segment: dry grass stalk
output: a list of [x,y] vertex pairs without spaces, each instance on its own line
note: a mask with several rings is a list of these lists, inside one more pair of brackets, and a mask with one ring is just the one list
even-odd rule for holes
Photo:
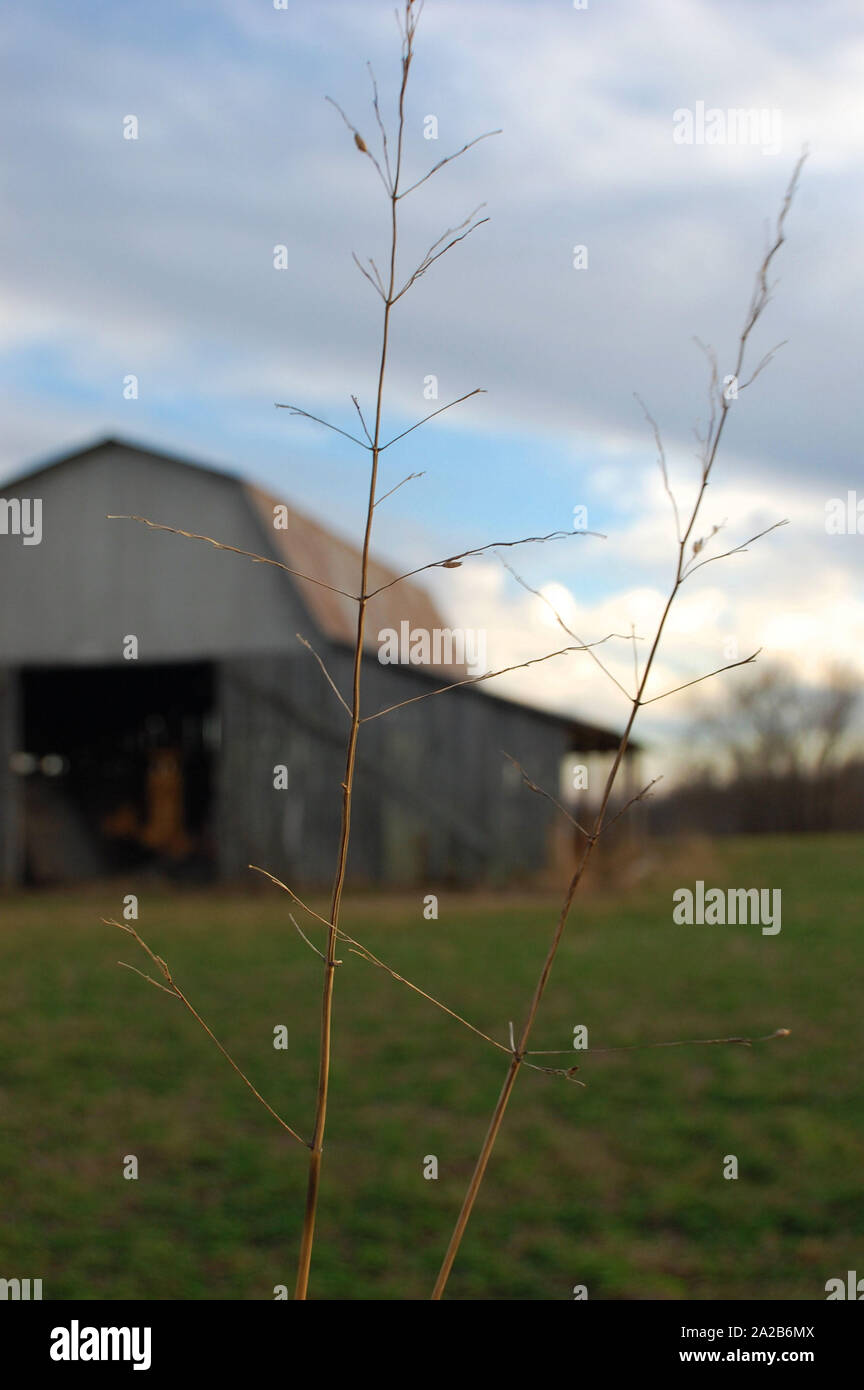
[[[702,444],[700,484],[686,525],[682,531],[678,506],[669,483],[665,455],[657,426],[648,418],[654,429],[664,486],[673,507],[677,544],[677,563],[674,579],[652,641],[649,654],[631,700],[631,710],[608,776],[594,824],[567,888],[543,965],[495,1107],[432,1293],[434,1301],[442,1297],[498,1137],[515,1083],[528,1051],[528,1044],[578,889],[602,830],[613,790],[640,708],[697,683],[693,681],[648,699],[645,693],[672,606],[685,580],[710,559],[696,560],[718,528],[709,537],[693,538],[730,409],[730,399],[726,392],[718,392],[716,362],[711,358],[710,421]],[[762,358],[746,382],[740,382],[750,336],[770,300],[769,270],[785,239],[785,223],[798,183],[806,152],[796,163],[781,206],[773,240],[757,272],[756,282],[739,340],[733,375],[740,391],[752,383],[772,358],[775,348]],[[740,662],[735,662],[697,679],[704,680],[725,670],[754,661],[758,652]],[[749,541],[711,558],[724,559],[745,549]],[[770,1037],[787,1036],[787,1030],[779,1030]]]
[[[370,551],[381,453],[396,439],[385,442],[382,435],[384,393],[390,343],[391,316],[396,303],[433,264],[480,225],[473,213],[458,227],[447,231],[433,243],[419,264],[400,287],[397,278],[398,214],[400,200],[431,176],[434,170],[407,188],[402,188],[406,93],[414,51],[414,40],[421,6],[407,0],[401,20],[402,55],[394,150],[392,160],[386,129],[380,113],[377,85],[372,75],[374,113],[381,137],[382,161],[377,160],[358,131],[339,108],[359,150],[371,160],[383,184],[389,204],[390,226],[388,265],[385,280],[370,259],[374,280],[355,257],[356,263],[383,301],[383,315],[373,428],[368,430],[357,399],[353,398],[371,456],[370,480],[362,550],[350,708],[350,719],[343,784],[341,831],[328,921],[322,995],[318,1085],[295,1299],[304,1299],[307,1294],[321,1176],[322,1157],[329,1090],[335,956],[350,840],[352,804],[358,740],[361,722],[361,680],[367,608],[372,595],[367,592]],[[451,404],[456,404],[476,394],[479,387]]]

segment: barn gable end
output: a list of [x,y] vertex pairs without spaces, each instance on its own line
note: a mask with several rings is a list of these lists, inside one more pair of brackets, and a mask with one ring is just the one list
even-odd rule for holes
[[294,635],[306,611],[281,571],[225,555],[206,543],[190,541],[125,520],[106,520],[108,514],[129,514],[221,539],[240,548],[260,552],[262,533],[244,501],[242,485],[237,479],[110,441],[2,488],[4,496],[37,497],[42,503],[42,542],[31,547],[8,535],[0,546],[0,583],[4,594],[15,598],[0,605],[0,653],[5,664],[120,662],[126,635],[137,636],[141,661],[187,660],[248,652],[284,651],[297,645]]

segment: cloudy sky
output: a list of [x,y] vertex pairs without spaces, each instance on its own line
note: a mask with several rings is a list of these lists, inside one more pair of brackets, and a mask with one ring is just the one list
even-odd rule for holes
[[[722,374],[729,370],[757,266],[801,146],[811,149],[776,269],[780,282],[754,342],[753,364],[779,340],[789,339],[769,369],[734,404],[704,511],[705,529],[723,522],[723,550],[784,517],[792,523],[745,554],[709,567],[686,587],[656,670],[655,693],[761,646],[814,681],[837,659],[864,670],[863,536],[826,534],[825,502],[864,488],[860,459],[864,30],[857,2],[592,0],[581,10],[567,0],[426,0],[409,94],[406,161],[414,177],[479,133],[501,128],[404,201],[403,266],[408,273],[427,245],[483,202],[490,220],[437,264],[397,306],[385,408],[388,436],[474,386],[487,390],[386,453],[382,486],[424,470],[379,509],[375,548],[405,568],[486,542],[571,529],[576,505],[605,539],[582,535],[506,553],[527,582],[549,594],[582,637],[631,632],[647,638],[674,564],[674,526],[637,392],[660,424],[682,510],[697,479],[695,431],[707,418],[707,366],[694,336],[715,348]],[[382,306],[350,256],[384,258],[389,210],[381,185],[325,95],[334,96],[373,145],[367,58],[378,77],[385,117],[392,118],[399,42],[391,0],[168,0],[118,5],[115,0],[8,0],[2,34],[3,169],[0,350],[3,473],[114,433],[249,475],[344,534],[356,535],[365,502],[367,455],[339,436],[273,408],[287,400],[354,430],[352,391],[371,409]],[[432,587],[450,622],[487,631],[489,666],[500,667],[562,645],[549,613],[491,557],[435,574]],[[498,681],[499,691],[617,724],[625,702],[584,656],[567,656]],[[676,112],[764,111],[768,139],[676,142]],[[643,732],[659,748],[687,727],[686,696],[645,710]],[[624,683],[632,673],[632,648],[612,642],[607,661]],[[140,381],[137,401],[122,397],[129,373]],[[439,401],[424,400],[424,381],[438,377]],[[123,139],[127,116],[138,118],[138,140]],[[587,267],[574,269],[574,246],[587,247]],[[274,246],[287,247],[286,268],[274,269]]]

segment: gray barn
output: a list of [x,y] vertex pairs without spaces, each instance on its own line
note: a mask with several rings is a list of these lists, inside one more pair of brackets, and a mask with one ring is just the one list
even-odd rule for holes
[[[239,478],[117,441],[105,440],[3,484],[0,517],[0,867],[4,883],[45,882],[149,869],[196,877],[247,875],[250,861],[294,882],[325,883],[330,879],[338,835],[347,716],[298,632],[313,645],[341,691],[348,693],[356,605],[338,590],[357,591],[360,557],[354,548]],[[500,881],[530,874],[548,858],[553,808],[525,790],[501,749],[519,759],[537,782],[555,792],[566,755],[607,754],[618,744],[612,732],[534,710],[469,685],[372,721],[361,730],[350,872],[375,883]],[[414,630],[446,627],[423,588],[403,580],[370,603],[362,704],[368,713],[426,693],[467,674],[456,658],[448,669],[381,665],[375,658],[378,631],[407,620]],[[265,565],[131,521],[106,520],[108,513],[144,516],[270,559]],[[375,562],[370,587],[388,584],[396,576]],[[41,538],[36,535],[37,501],[41,504]],[[287,570],[323,581],[325,589]]]

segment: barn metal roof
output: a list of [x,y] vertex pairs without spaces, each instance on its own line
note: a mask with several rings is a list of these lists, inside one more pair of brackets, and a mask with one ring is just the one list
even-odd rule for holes
[[[348,595],[360,592],[361,556],[359,549],[256,486],[244,483],[243,490],[262,521],[277,557],[293,569],[315,577],[320,583],[297,577],[294,582],[320,631],[331,641],[353,645],[356,639],[357,603]],[[378,651],[378,633],[385,628],[399,629],[401,622],[408,620],[412,629],[439,630],[448,626],[425,590],[407,578],[397,582],[398,573],[370,556],[366,590],[384,589],[368,602],[363,649]],[[463,679],[469,672],[464,665],[433,668],[453,679]],[[275,507],[280,509],[280,529],[273,527]]]

